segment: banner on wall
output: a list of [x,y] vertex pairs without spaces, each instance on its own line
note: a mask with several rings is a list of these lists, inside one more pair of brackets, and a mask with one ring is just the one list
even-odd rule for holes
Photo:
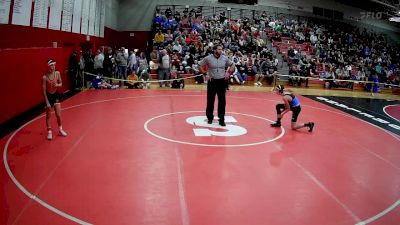
[[49,30],[50,29],[56,30],[60,30],[61,22],[61,18],[62,6],[62,1],[58,0],[50,0],[49,4],[50,6],[49,27],[48,25]]
[[12,0],[0,0],[0,24],[9,24],[10,12],[12,12],[11,19],[11,24],[16,25],[30,26],[40,28],[46,28],[54,30],[60,30],[68,32],[78,33],[100,37],[104,37],[105,10],[106,6],[106,0]]
[[48,16],[49,0],[35,0],[34,5],[34,9],[32,26],[35,27],[43,28],[47,28]]
[[94,34],[95,18],[96,6],[96,2],[98,1],[94,0],[90,0],[89,18],[89,23],[88,34],[93,36]]
[[71,32],[72,26],[72,14],[73,10],[74,0],[64,0],[63,2],[62,19],[61,31]]
[[83,0],[82,11],[82,17],[81,30],[81,34],[88,34],[88,22],[89,16],[90,0],[85,0],[84,2]]
[[12,24],[17,25],[30,26],[30,22],[32,5],[32,0],[14,0],[13,10],[12,19]]
[[104,37],[104,32],[105,16],[105,4],[106,4],[103,0],[100,16],[100,30],[99,35],[100,37]]
[[1,0],[0,3],[0,24],[8,24],[9,22],[9,17],[11,2],[11,0]]
[[94,35],[97,37],[99,37],[100,20],[100,10],[102,2],[101,0],[97,0],[96,8],[95,13],[94,31]]
[[72,28],[72,32],[76,33],[80,33],[81,20],[82,12],[82,0],[75,0],[73,10],[73,15]]

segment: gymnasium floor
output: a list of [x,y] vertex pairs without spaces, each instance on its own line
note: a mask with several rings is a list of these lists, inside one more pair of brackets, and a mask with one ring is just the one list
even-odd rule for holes
[[[337,95],[345,95],[371,98],[368,94],[342,91],[327,93],[323,90],[295,89],[298,93],[313,96],[309,97],[300,96],[302,111],[299,117],[300,122],[314,121],[317,125],[311,134],[306,129],[293,132],[290,128],[290,114],[283,118],[283,128],[272,128],[268,125],[276,119],[275,106],[282,98],[268,90],[271,88],[239,87],[227,92],[226,128],[220,127],[216,119],[212,125],[208,125],[204,116],[206,94],[204,86],[189,86],[183,90],[158,89],[140,90],[88,90],[73,96],[62,103],[64,124],[68,137],[57,136],[51,141],[46,141],[45,118],[42,114],[1,139],[4,166],[0,170],[2,191],[0,198],[2,207],[0,224],[112,224],[231,225],[362,225],[400,225],[400,135],[396,133],[347,112],[310,98],[329,95],[329,99],[348,102],[349,106],[364,108]],[[383,95],[373,97],[388,102],[385,112],[376,114],[394,126],[400,126],[399,96]],[[54,115],[52,127],[56,127]]]

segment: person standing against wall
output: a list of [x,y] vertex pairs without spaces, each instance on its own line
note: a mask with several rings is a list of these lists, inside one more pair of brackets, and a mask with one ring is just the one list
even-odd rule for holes
[[[204,67],[208,64],[208,76],[209,80],[207,84],[207,102],[206,115],[208,120],[208,124],[212,124],[214,116],[213,112],[214,110],[215,95],[219,96],[218,97],[218,109],[219,125],[226,126],[225,121],[226,94],[227,81],[229,78],[230,74],[234,72],[235,66],[225,55],[222,55],[223,47],[220,45],[213,46],[214,53],[204,58],[200,61],[199,66],[199,70],[201,73],[205,73]],[[226,72],[225,70],[226,66],[230,68]]]
[[79,80],[78,75],[79,65],[77,57],[77,52],[75,51],[74,50],[69,59],[68,69],[68,73],[70,82],[70,87],[71,85],[70,91],[74,93],[75,92],[78,90],[78,84]]
[[168,80],[170,79],[171,73],[171,59],[167,51],[167,50],[164,49],[160,52],[162,52],[162,55],[160,60],[160,64],[158,72],[158,79],[160,80],[159,83],[160,87],[161,87],[165,84],[166,87],[170,87],[170,83]]
[[61,105],[59,99],[58,88],[62,87],[62,80],[59,71],[55,71],[55,66],[56,62],[54,60],[50,59],[47,64],[49,69],[47,73],[42,77],[42,87],[46,105],[45,110],[46,108],[46,114],[47,136],[48,141],[53,139],[50,117],[51,119],[51,108],[54,107],[55,112],[57,120],[59,131],[59,135],[66,137],[67,133],[63,130],[61,116]]

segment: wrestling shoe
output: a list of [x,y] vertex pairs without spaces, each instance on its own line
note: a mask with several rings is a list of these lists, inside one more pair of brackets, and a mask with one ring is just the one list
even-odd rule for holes
[[315,124],[313,123],[315,122],[310,122],[308,123],[309,125],[308,124],[309,130],[307,131],[312,132]]
[[53,138],[52,131],[48,131],[47,138],[48,140],[52,140]]
[[281,127],[281,123],[275,122],[276,123],[272,123],[271,126],[272,127]]
[[67,136],[67,133],[62,129],[59,130],[59,135],[65,137]]

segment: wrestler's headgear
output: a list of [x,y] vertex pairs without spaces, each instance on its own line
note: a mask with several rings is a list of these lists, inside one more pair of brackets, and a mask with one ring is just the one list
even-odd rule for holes
[[54,65],[56,63],[55,60],[51,59],[49,60],[48,60],[47,64],[49,65],[47,66]]
[[283,93],[284,89],[284,86],[282,85],[278,85],[277,87],[276,85],[276,89],[279,93]]

